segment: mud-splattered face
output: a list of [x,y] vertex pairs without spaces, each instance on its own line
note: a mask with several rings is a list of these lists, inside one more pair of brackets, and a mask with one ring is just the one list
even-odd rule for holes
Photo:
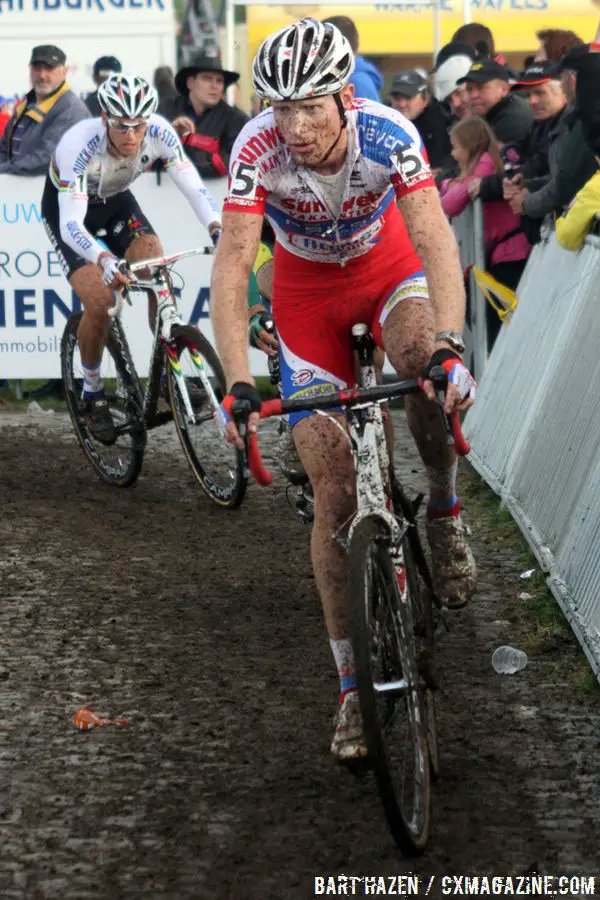
[[[290,101],[273,101],[272,106],[276,124],[296,164],[313,168],[317,168],[340,134],[341,125],[339,109],[333,96],[329,96]],[[352,89],[346,85],[339,94],[344,108],[349,108],[352,98]]]

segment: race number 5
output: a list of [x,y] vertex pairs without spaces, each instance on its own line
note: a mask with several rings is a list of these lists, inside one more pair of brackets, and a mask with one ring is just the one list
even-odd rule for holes
[[414,146],[408,145],[409,146],[398,147],[391,155],[392,162],[404,181],[409,182],[418,177],[423,171],[427,169],[427,163],[418,149]]
[[236,165],[233,172],[230,190],[230,194],[236,197],[242,197],[251,199],[255,197],[257,182],[257,169],[255,165],[240,161]]

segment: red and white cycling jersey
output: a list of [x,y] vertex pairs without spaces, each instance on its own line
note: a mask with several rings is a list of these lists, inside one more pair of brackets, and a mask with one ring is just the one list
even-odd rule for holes
[[339,216],[330,208],[318,181],[310,169],[296,165],[275,124],[272,110],[268,109],[245,125],[234,146],[230,166],[230,186],[224,209],[266,215],[273,226],[278,244],[288,252],[307,261],[342,265],[379,249],[373,257],[391,252],[395,261],[406,257],[407,268],[416,271],[420,266],[395,200],[421,188],[435,187],[421,138],[415,126],[400,113],[373,101],[356,100],[347,115],[349,164],[345,167],[346,177],[340,184]]

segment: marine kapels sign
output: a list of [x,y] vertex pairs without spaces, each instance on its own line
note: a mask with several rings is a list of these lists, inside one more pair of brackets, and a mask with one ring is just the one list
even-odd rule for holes
[[[60,341],[67,318],[81,307],[63,274],[59,261],[46,235],[41,218],[40,203],[44,182],[43,178],[22,178],[0,175],[0,378],[16,379],[60,377]],[[164,250],[168,253],[208,245],[208,236],[185,199],[167,178],[159,186],[154,173],[140,176],[133,189],[144,211],[163,241]],[[212,342],[213,338],[209,317],[209,290],[212,259],[200,256],[180,261],[176,268],[180,308],[186,320],[198,325]],[[141,294],[134,294],[132,307],[125,307],[123,320],[139,375],[147,375],[151,338],[147,323],[146,298]],[[210,181],[210,191],[221,206],[224,199],[227,180]],[[253,350],[252,367],[254,374],[267,374],[264,355]]]

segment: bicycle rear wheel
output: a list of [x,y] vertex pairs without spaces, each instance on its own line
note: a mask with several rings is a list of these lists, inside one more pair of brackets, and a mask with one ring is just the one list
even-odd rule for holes
[[[400,585],[392,560],[387,530],[379,519],[372,517],[362,520],[352,535],[349,552],[350,598],[353,615],[353,642],[360,704],[369,756],[390,830],[397,845],[406,856],[423,852],[429,837],[431,813],[431,785],[426,702],[426,688],[419,671],[416,651],[411,592],[414,588],[410,565],[405,562],[406,582]],[[410,549],[404,541],[404,553],[410,556]]]
[[[226,508],[237,508],[244,498],[247,483],[242,454],[231,444],[225,443],[217,422],[218,407],[226,392],[225,374],[217,354],[205,336],[192,326],[181,326],[175,333],[177,359],[168,356],[167,374],[169,395],[178,435],[191,468],[202,489],[216,505]],[[184,379],[193,408],[194,420],[188,413],[177,374],[178,368]]]
[[61,366],[68,408],[76,435],[86,456],[94,469],[103,480],[114,486],[127,487],[135,482],[141,470],[146,441],[146,431],[143,419],[140,391],[125,337],[117,321],[111,322],[101,366],[106,398],[117,429],[117,440],[111,445],[104,444],[92,436],[85,422],[85,403],[83,399],[83,368],[77,338],[78,329],[83,313],[71,315],[66,324],[61,341]]

